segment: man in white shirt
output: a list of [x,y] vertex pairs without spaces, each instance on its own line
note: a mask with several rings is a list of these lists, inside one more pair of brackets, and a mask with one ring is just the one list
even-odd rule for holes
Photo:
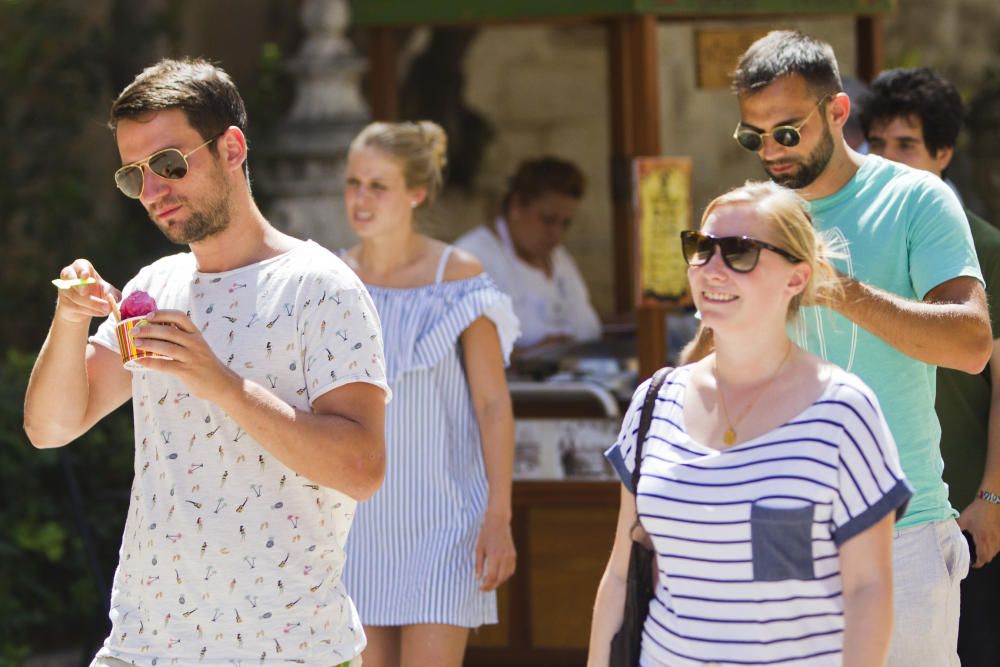
[[237,88],[225,72],[204,60],[164,60],[142,72],[113,103],[110,122],[123,165],[114,176],[121,192],[140,202],[152,221],[173,242],[191,248],[143,267],[124,289],[153,295],[157,308],[131,331],[134,347],[163,357],[141,359],[132,373],[123,366],[111,317],[88,339],[91,318],[108,316],[119,294],[85,258],[64,267],[60,277],[95,282],[60,290],[52,325],[33,370],[26,396],[23,427],[39,449],[67,445],[124,402],[132,400],[135,419],[135,477],[111,600],[112,631],[92,664],[96,667],[184,665],[358,664],[365,639],[357,613],[341,581],[345,544],[357,502],[376,492],[384,472],[384,403],[388,399],[379,322],[365,287],[343,262],[318,245],[289,237],[271,226],[252,200],[247,173],[246,112]]

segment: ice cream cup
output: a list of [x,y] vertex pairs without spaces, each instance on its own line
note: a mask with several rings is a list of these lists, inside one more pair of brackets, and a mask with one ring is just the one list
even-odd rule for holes
[[135,360],[143,358],[171,359],[169,357],[138,349],[134,346],[132,331],[135,326],[147,323],[144,316],[137,316],[120,321],[116,326],[115,330],[118,344],[124,367],[130,370],[147,370]]

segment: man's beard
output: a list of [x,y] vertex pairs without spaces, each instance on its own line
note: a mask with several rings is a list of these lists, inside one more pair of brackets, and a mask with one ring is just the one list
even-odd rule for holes
[[832,156],[834,148],[834,142],[825,118],[824,119],[823,138],[817,146],[797,168],[785,173],[777,174],[772,173],[765,163],[764,168],[773,181],[783,186],[793,189],[802,189],[813,183],[827,167]]
[[[175,228],[168,224],[156,224],[169,241],[178,245],[187,245],[198,242],[220,233],[227,229],[231,220],[229,205],[231,186],[225,179],[218,179],[218,196],[207,203],[204,207],[197,210],[192,209],[187,220]],[[187,199],[181,202],[187,204]]]

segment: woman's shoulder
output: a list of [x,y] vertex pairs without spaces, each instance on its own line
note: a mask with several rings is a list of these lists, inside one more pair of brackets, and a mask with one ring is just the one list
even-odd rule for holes
[[[676,367],[666,367],[660,370],[666,374],[659,378],[660,384],[657,393],[657,408],[665,401],[682,404],[685,388],[692,380],[693,364]],[[644,402],[654,380],[659,371],[641,382],[634,391],[630,404],[630,410],[636,412],[641,409]]]
[[882,411],[876,394],[859,376],[839,366],[823,361],[824,368],[828,369],[829,377],[826,390],[817,402],[822,402],[828,405],[837,406],[842,410],[846,409],[867,423],[874,419],[882,419]]
[[469,279],[477,276],[483,273],[484,269],[482,262],[472,253],[457,246],[450,246],[451,250],[447,260],[443,276],[444,282],[449,282]]

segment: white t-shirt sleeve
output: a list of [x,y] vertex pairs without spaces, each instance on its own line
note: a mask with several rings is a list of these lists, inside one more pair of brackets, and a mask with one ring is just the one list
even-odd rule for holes
[[[105,347],[118,354],[119,350],[115,329],[116,324],[113,315],[109,315],[98,327],[93,336],[89,337],[89,342]],[[142,268],[137,275],[128,281],[121,291],[123,299],[136,290],[149,291],[152,280],[151,276],[154,271],[153,265]],[[171,257],[160,261],[165,262],[175,259]]]
[[635,464],[636,442],[642,409],[651,379],[651,377],[639,385],[623,418],[621,428],[616,441],[604,454],[607,458],[623,483],[630,492],[636,492],[632,487],[632,474]]
[[894,441],[874,393],[856,378],[851,382],[846,382],[837,393],[835,400],[842,408],[842,430],[839,445],[838,468],[839,486],[834,499],[832,534],[838,546],[872,526],[892,511],[901,517],[913,492],[904,477]]
[[374,384],[384,390],[386,403],[390,400],[391,392],[387,384],[380,322],[368,292],[359,284],[333,290],[314,297],[315,310],[303,324],[299,333],[304,348],[305,372],[310,404],[324,393],[351,382],[364,382]]
[[[115,330],[116,323],[113,315],[109,315],[98,327],[94,334],[89,338],[89,342],[107,348],[116,353],[120,353]],[[135,288],[136,277],[126,284],[122,291],[123,295],[131,293]]]

